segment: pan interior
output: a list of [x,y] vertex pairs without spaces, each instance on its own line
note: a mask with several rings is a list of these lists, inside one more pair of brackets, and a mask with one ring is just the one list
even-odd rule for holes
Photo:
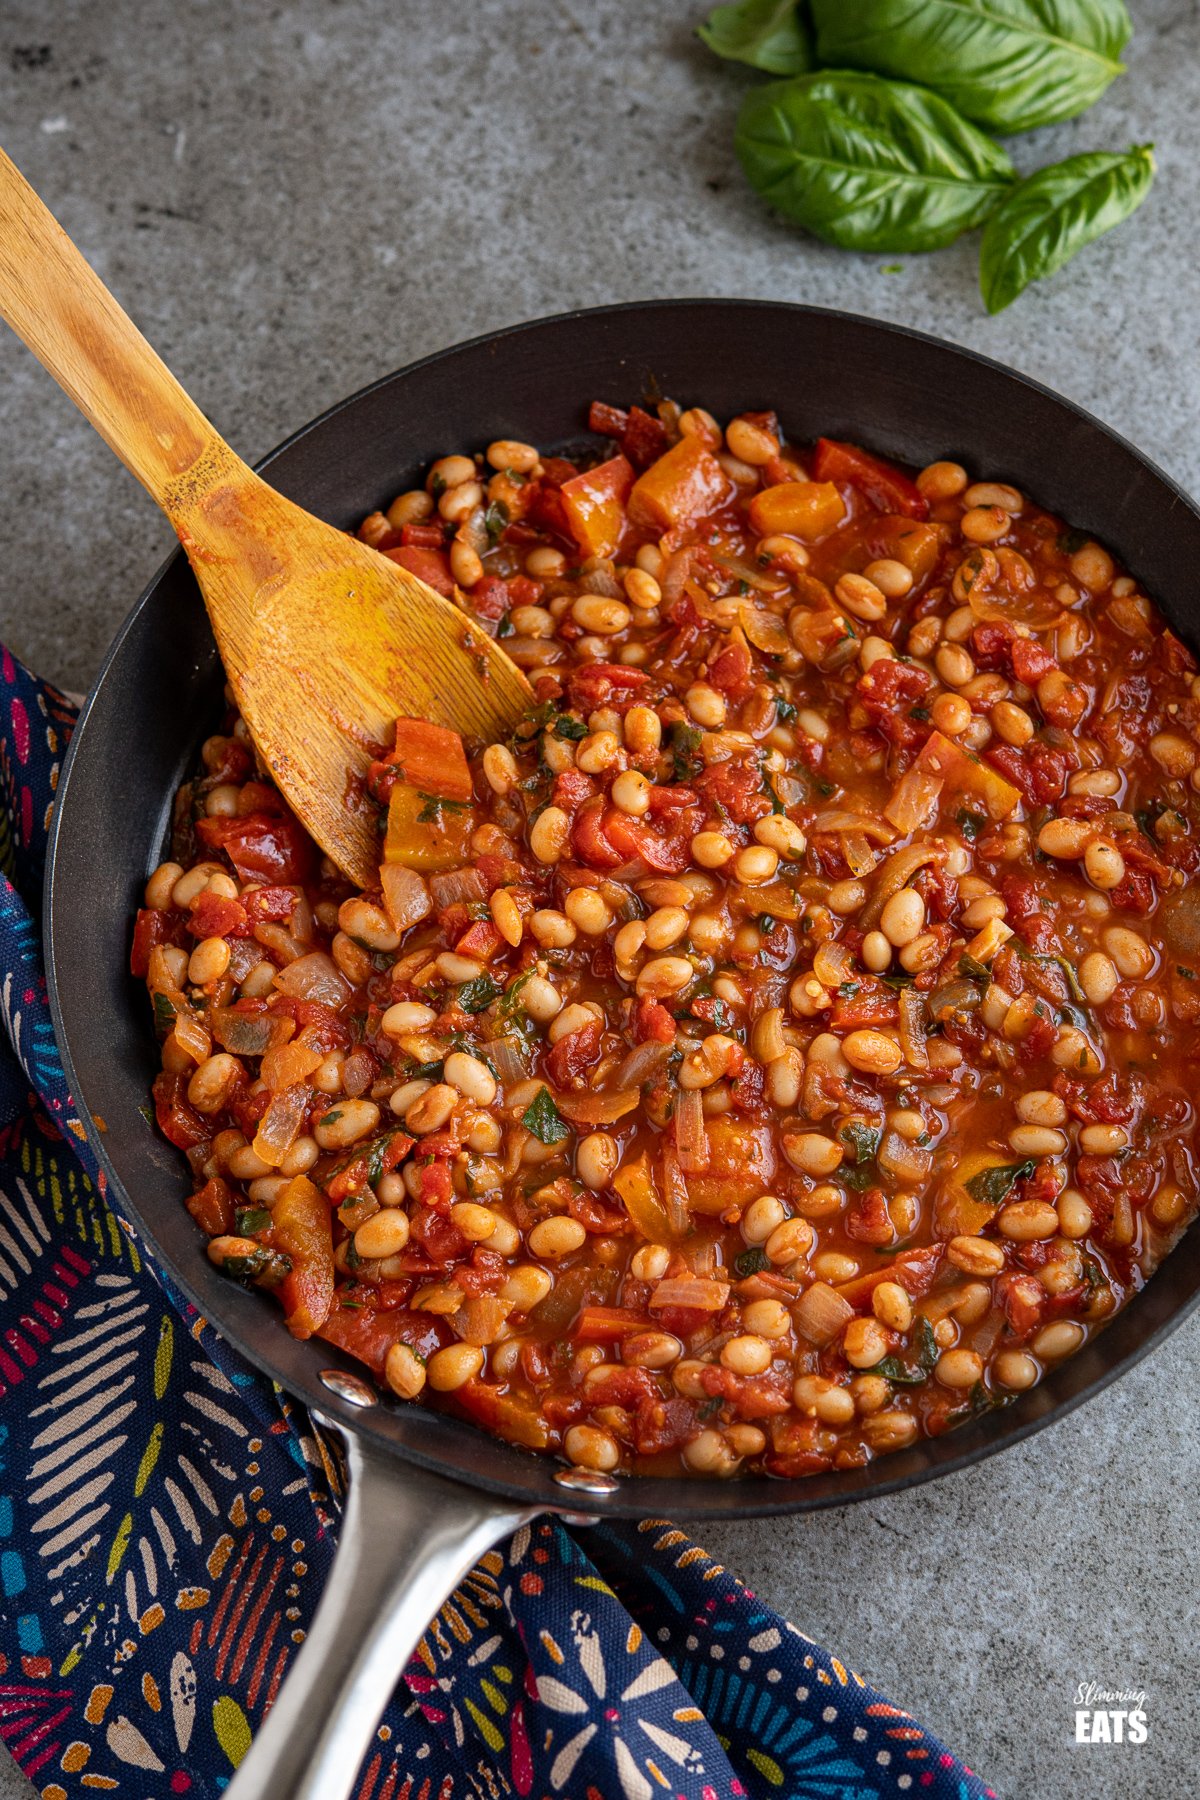
[[[944,456],[961,461],[978,477],[1012,482],[1116,551],[1185,639],[1200,641],[1194,571],[1200,564],[1200,515],[1183,493],[1118,436],[1047,390],[977,356],[921,335],[839,313],[773,303],[695,301],[649,303],[562,316],[479,339],[391,375],[308,425],[261,465],[282,492],[343,529],[415,482],[434,457],[512,436],[551,446],[579,439],[590,399],[623,405],[657,392],[725,415],[774,407],[794,441],[843,436],[917,467]],[[143,1110],[158,1062],[141,986],[126,973],[130,920],[147,873],[160,861],[174,794],[220,706],[222,675],[198,591],[180,552],[159,571],[121,628],[79,725],[61,786],[47,877],[48,962],[55,1018],[80,1116],[106,1122],[91,1138],[112,1183],[112,1199],[181,1288],[248,1359],[306,1402],[419,1464],[503,1494],[553,1506],[569,1501],[549,1464],[429,1410],[386,1403],[359,1411],[322,1384],[322,1370],[354,1367],[328,1346],[292,1340],[271,1300],[225,1281],[210,1265],[182,1200],[188,1190],[183,1157],[147,1123]],[[588,1496],[588,1511],[731,1517],[806,1510],[881,1494],[962,1466],[1027,1435],[1098,1390],[1173,1328],[1200,1298],[1195,1228],[1115,1322],[1037,1388],[969,1426],[858,1470],[794,1483],[753,1478],[724,1485],[670,1478],[620,1483],[612,1496]]]

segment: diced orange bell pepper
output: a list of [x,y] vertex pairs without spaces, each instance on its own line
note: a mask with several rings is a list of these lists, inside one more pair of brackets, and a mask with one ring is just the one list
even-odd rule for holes
[[415,787],[405,782],[397,785],[390,796],[384,852],[384,864],[397,863],[421,872],[431,872],[461,867],[470,860],[470,838],[476,820],[472,806]]
[[717,460],[695,436],[685,436],[651,465],[635,483],[629,498],[629,513],[636,523],[664,530],[688,525],[720,509],[733,495],[733,484]]
[[687,1176],[688,1204],[694,1212],[716,1216],[731,1207],[744,1207],[760,1194],[772,1191],[771,1183],[776,1171],[776,1159],[771,1128],[729,1115],[717,1115],[706,1120],[711,1163],[707,1172]]
[[938,731],[933,731],[917,758],[917,767],[942,781],[943,804],[947,800],[972,802],[983,807],[991,820],[998,821],[1010,818],[1021,799],[1021,793],[994,768]]
[[607,558],[615,555],[626,527],[626,504],[635,479],[633,467],[623,455],[619,455],[570,479],[558,489],[565,515],[582,556]]
[[461,737],[458,732],[421,719],[401,718],[396,721],[394,747],[384,760],[398,769],[402,779],[417,790],[458,801],[469,801],[472,797],[471,777]]
[[836,487],[830,482],[801,481],[784,481],[764,489],[754,496],[749,507],[750,524],[760,536],[786,534],[811,543],[824,536],[842,522],[846,515],[846,508]]
[[278,1289],[289,1328],[296,1337],[306,1339],[323,1325],[333,1304],[334,1270],[330,1205],[323,1194],[305,1175],[298,1175],[288,1182],[273,1205],[271,1230],[274,1247],[290,1258],[292,1267]]

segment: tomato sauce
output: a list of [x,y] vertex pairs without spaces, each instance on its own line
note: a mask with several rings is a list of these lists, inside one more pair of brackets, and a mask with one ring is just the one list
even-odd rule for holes
[[218,1267],[276,1293],[291,1329],[356,1355],[402,1401],[432,1401],[513,1442],[598,1471],[795,1476],[855,1466],[1009,1402],[1105,1325],[1172,1247],[1196,1211],[1194,1083],[1200,1019],[1200,685],[1193,656],[1109,553],[1008,484],[943,461],[914,474],[840,439],[793,447],[770,412],[730,420],[668,403],[590,409],[595,453],[568,461],[513,439],[435,463],[425,484],[363,522],[362,538],[452,596],[528,673],[537,703],[507,744],[485,746],[409,719],[370,776],[382,827],[379,887],[353,893],[255,770],[245,724],[230,716],[181,798],[173,857],[152,875],[132,943],[163,1047],[156,1116],[193,1169],[192,1211]]

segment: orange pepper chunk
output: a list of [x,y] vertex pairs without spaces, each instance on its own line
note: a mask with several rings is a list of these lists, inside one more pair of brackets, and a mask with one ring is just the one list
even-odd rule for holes
[[751,526],[762,536],[785,534],[810,542],[824,536],[842,522],[846,515],[845,505],[835,485],[830,482],[786,481],[764,489],[752,498],[749,510]]
[[291,1258],[292,1267],[278,1289],[289,1328],[295,1337],[308,1338],[323,1325],[332,1307],[334,1290],[334,1270],[330,1205],[323,1193],[303,1174],[289,1180],[272,1207],[271,1231],[274,1248]]
[[629,497],[629,513],[636,523],[664,530],[689,524],[716,511],[729,502],[734,492],[733,484],[717,460],[696,437],[686,436],[655,461],[637,480]]
[[603,558],[615,556],[627,523],[626,506],[634,480],[634,468],[623,455],[619,455],[565,482],[559,492],[566,518],[582,556]]

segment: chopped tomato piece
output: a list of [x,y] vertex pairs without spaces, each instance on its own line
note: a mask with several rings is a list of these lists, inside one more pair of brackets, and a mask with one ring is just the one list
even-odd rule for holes
[[196,832],[207,848],[225,851],[242,881],[269,883],[302,883],[310,877],[316,861],[314,846],[298,820],[289,814],[270,814],[258,812],[234,817],[205,817],[196,822]]
[[448,557],[442,550],[403,544],[383,551],[384,555],[438,593],[448,598],[453,595],[455,583],[450,572]]

